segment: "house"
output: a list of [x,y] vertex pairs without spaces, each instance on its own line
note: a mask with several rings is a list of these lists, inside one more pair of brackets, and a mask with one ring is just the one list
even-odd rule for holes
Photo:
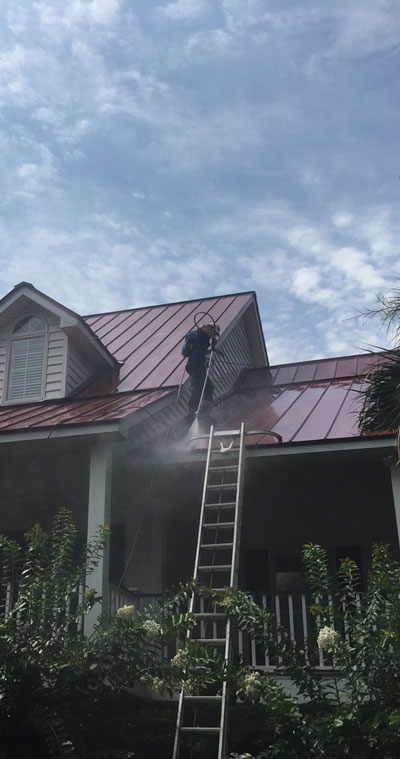
[[[24,281],[0,300],[0,405],[1,531],[17,538],[38,519],[45,527],[60,507],[69,506],[83,539],[92,536],[99,524],[111,524],[111,541],[91,582],[103,597],[103,610],[110,611],[127,602],[140,604],[192,576],[205,462],[203,439],[190,434],[185,424],[188,390],[181,349],[183,334],[210,315],[220,324],[223,355],[213,365],[216,389],[214,424],[218,430],[231,430],[246,423],[246,458],[239,582],[267,605],[272,605],[295,637],[303,635],[307,622],[300,554],[304,542],[319,542],[327,548],[333,569],[342,556],[352,556],[360,566],[361,584],[367,572],[371,546],[375,542],[389,543],[398,556],[400,521],[400,474],[395,462],[394,434],[362,435],[357,425],[356,407],[365,374],[381,359],[378,353],[269,366],[255,295],[249,292],[85,316],[80,316]],[[254,649],[251,662],[260,664]]]

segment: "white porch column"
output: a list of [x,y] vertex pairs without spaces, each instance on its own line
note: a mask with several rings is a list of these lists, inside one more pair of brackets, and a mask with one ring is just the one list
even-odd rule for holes
[[[102,444],[94,444],[91,450],[90,461],[89,491],[88,502],[88,517],[87,536],[88,542],[92,539],[100,525],[110,525],[112,464],[112,452],[109,446]],[[102,595],[102,604],[96,603],[85,619],[85,633],[90,634],[101,611],[107,612],[109,604],[109,539],[105,545],[102,557],[98,565],[92,573],[88,576],[87,581],[90,588],[94,588],[97,595]]]
[[397,534],[399,543],[400,545],[400,465],[398,466],[392,464],[390,468],[391,472],[391,479],[393,498],[395,513],[397,529]]

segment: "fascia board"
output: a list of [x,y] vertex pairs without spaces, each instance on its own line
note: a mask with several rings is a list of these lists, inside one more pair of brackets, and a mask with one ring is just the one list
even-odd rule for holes
[[158,400],[152,402],[145,406],[134,410],[120,422],[120,432],[124,437],[128,437],[130,430],[149,416],[156,416],[161,411],[172,403],[177,389],[173,389],[169,393]]
[[101,344],[99,340],[94,336],[89,327],[79,316],[48,299],[43,295],[35,290],[28,287],[23,287],[11,293],[6,298],[4,303],[0,304],[0,314],[5,312],[10,306],[18,301],[23,296],[30,300],[41,307],[57,316],[60,320],[60,328],[67,332],[71,330],[78,330],[83,337],[88,341],[93,349],[106,361],[109,366],[115,366],[118,362],[111,355]]
[[100,438],[103,440],[121,440],[123,437],[119,428],[119,423],[103,424],[93,425],[72,425],[63,427],[41,428],[36,430],[0,432],[0,444],[5,443],[18,443],[37,440],[45,440],[49,439],[53,440],[63,438],[79,437],[80,438],[85,437],[95,439]]
[[257,326],[257,330],[259,334],[261,346],[265,361],[267,366],[269,366],[269,361],[265,339],[264,333],[263,331],[260,313],[258,305],[257,295],[254,292],[253,299],[255,311],[255,317]]
[[345,441],[337,441],[308,444],[292,444],[274,445],[262,447],[252,447],[246,448],[246,456],[254,458],[259,457],[274,457],[341,452],[354,451],[393,450],[395,437],[370,440],[357,439]]
[[0,304],[0,314],[6,312],[11,305],[15,303],[23,296],[50,312],[54,314],[60,318],[60,326],[62,320],[70,326],[75,325],[78,321],[78,317],[58,306],[52,302],[50,303],[48,299],[40,293],[30,288],[24,287],[10,293],[3,303]]
[[[258,313],[258,308],[255,293],[251,293],[251,297],[249,299],[242,307],[226,328],[218,341],[218,346],[222,347],[224,341],[238,322],[246,312],[252,306],[254,307],[256,316]],[[265,366],[268,366],[268,358],[265,346],[265,343],[260,320],[256,318],[256,326],[265,361]]]
[[97,339],[86,325],[79,320],[77,320],[75,324],[62,324],[60,321],[60,326],[68,333],[78,331],[84,339],[88,342],[98,355],[99,355],[107,362],[109,366],[114,366],[118,365],[118,361],[101,345],[99,339]]
[[[328,443],[314,444],[297,444],[270,445],[263,448],[249,447],[246,446],[246,460],[250,459],[261,458],[272,460],[277,459],[281,460],[285,457],[294,457],[303,458],[308,455],[313,456],[320,456],[324,454],[343,453],[353,453],[365,451],[372,452],[376,451],[385,454],[395,452],[395,437],[391,438],[370,440],[362,440],[358,439],[345,441],[333,441]],[[188,443],[187,449],[184,453],[174,454],[169,459],[171,463],[196,463],[203,462],[207,452],[205,448],[201,451],[197,450],[190,451]]]

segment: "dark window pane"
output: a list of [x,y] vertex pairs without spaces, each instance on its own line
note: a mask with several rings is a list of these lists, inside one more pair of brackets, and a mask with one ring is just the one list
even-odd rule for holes
[[110,582],[115,585],[119,585],[125,568],[125,524],[111,524],[110,545],[110,557],[109,574]]
[[245,552],[246,589],[255,592],[266,592],[269,588],[269,573],[268,552],[264,550],[249,550]]

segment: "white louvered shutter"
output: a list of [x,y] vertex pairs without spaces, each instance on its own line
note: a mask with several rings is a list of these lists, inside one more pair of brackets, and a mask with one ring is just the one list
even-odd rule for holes
[[19,339],[11,341],[11,350],[8,389],[8,400],[18,400],[41,397],[42,390],[43,368],[44,358],[45,336],[41,335],[36,337],[29,337],[25,339]]

